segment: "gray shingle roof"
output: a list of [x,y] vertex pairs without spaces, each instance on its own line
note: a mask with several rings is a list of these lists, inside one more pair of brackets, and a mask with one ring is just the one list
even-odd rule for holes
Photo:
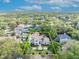
[[61,34],[56,37],[55,41],[60,42],[61,40],[66,41],[71,39],[70,35],[69,37],[65,32],[65,34]]

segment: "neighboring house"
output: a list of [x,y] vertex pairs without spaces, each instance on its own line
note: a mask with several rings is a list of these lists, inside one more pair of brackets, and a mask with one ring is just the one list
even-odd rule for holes
[[27,25],[22,29],[21,36],[21,41],[25,41],[27,36],[27,33],[29,33],[29,28],[33,27],[31,25]]
[[17,26],[14,31],[15,31],[15,35],[17,36],[20,35],[24,26],[25,25],[21,24]]
[[71,39],[70,35],[69,37],[66,33],[62,34],[61,34],[56,37],[55,41],[61,43],[59,44],[64,44],[65,43]]
[[32,45],[38,46],[43,45],[48,45],[49,43],[49,38],[44,35],[41,35],[37,32],[33,33],[31,36],[30,34],[29,41]]
[[21,37],[20,36],[21,40],[21,41],[25,41],[27,36],[28,31],[29,33],[29,28],[33,26],[31,25],[25,25],[21,24],[17,26],[14,31],[15,31],[15,35],[16,37],[20,35]]

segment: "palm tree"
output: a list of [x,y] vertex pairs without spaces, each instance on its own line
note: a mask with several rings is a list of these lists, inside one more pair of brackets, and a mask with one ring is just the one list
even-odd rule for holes
[[49,52],[50,51],[54,54],[58,54],[59,51],[61,46],[60,45],[60,44],[54,41],[50,42],[50,43],[48,47]]

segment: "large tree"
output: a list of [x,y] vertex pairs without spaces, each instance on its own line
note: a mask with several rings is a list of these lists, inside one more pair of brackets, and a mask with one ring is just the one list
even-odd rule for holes
[[23,56],[22,49],[20,48],[20,44],[14,40],[3,40],[5,41],[0,41],[0,59],[5,59],[3,58],[9,59],[13,59],[17,57],[18,56]]

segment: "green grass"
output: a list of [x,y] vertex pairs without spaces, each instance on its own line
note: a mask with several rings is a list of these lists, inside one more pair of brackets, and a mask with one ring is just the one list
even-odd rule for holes
[[48,51],[46,50],[40,50],[42,51],[36,50],[32,50],[31,55],[45,55],[43,56],[48,55]]

